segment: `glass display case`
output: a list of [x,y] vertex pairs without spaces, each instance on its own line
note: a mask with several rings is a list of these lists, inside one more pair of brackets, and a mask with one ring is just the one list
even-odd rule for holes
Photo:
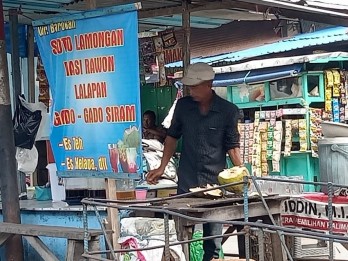
[[245,108],[250,108],[264,106],[278,106],[288,104],[293,104],[308,105],[314,102],[324,102],[324,73],[320,71],[321,72],[304,72],[298,76],[279,79],[274,80],[261,83],[249,84],[243,84],[232,86],[228,88],[228,100],[232,102],[242,109]]

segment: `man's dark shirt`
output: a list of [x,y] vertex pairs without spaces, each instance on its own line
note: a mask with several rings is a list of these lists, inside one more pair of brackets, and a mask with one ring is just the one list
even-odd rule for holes
[[225,100],[218,96],[214,92],[212,104],[210,110],[206,115],[202,115],[199,109],[199,105],[189,96],[180,99],[177,103],[174,113],[171,126],[166,134],[176,139],[183,137],[183,144],[178,171],[178,193],[188,192],[190,188],[212,184],[217,184],[217,176],[226,167],[226,152],[231,149],[239,147],[238,119],[239,113],[237,106]]

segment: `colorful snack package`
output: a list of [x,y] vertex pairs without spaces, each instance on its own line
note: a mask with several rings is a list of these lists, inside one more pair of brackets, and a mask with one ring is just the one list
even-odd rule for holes
[[325,73],[325,82],[326,88],[330,88],[333,87],[334,83],[333,73],[329,70],[326,70]]
[[338,98],[333,98],[332,101],[332,105],[333,109],[332,107],[333,111],[332,109],[333,117],[333,121],[335,122],[339,122],[339,117],[340,119],[339,114],[340,116],[339,103]]
[[341,84],[341,76],[340,72],[336,70],[332,70],[333,78],[333,84],[335,88],[335,85],[338,86]]

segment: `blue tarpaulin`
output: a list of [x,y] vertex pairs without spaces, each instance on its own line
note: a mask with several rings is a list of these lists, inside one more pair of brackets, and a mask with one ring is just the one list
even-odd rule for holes
[[[18,25],[18,33],[19,41],[18,39],[19,49],[19,53],[20,57],[27,57],[27,36],[26,38],[27,32],[27,26],[25,25]],[[12,53],[11,42],[10,26],[8,22],[4,24],[5,28],[5,34],[6,48],[6,52],[8,53]]]
[[240,72],[216,74],[213,84],[214,87],[225,87],[244,83],[249,84],[266,81],[294,76],[298,74],[302,70],[303,66],[302,64],[292,64],[294,65],[289,65],[278,67],[258,69],[259,70],[244,71]]

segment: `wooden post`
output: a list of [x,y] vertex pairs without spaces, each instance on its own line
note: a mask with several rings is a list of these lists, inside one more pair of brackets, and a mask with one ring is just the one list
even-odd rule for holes
[[97,4],[96,0],[87,0],[87,7],[89,10],[93,10],[97,8]]
[[[184,33],[183,46],[183,74],[185,75],[186,70],[187,68],[190,64],[191,55],[190,54],[190,36],[191,32],[190,27],[190,17],[189,4],[190,0],[183,0],[182,3],[182,28]],[[188,95],[189,93],[187,88],[185,86],[184,91],[184,96]]]
[[[11,71],[12,79],[12,88],[13,94],[12,98],[13,110],[15,110],[18,96],[22,94],[21,81],[20,63],[19,46],[18,23],[18,13],[16,9],[10,9],[9,12],[10,36],[11,34],[11,57],[12,73]],[[17,170],[18,185],[18,189],[20,194],[26,192],[25,177],[25,173],[18,171]]]
[[[27,98],[29,102],[34,103],[36,99],[35,94],[35,78],[34,49],[34,33],[33,26],[29,25],[28,27],[27,40],[27,45],[28,55],[27,59],[28,75],[28,96]],[[34,179],[37,180],[37,172],[35,169],[35,173],[30,174],[30,186],[32,186],[38,182],[34,183]]]
[[20,66],[19,47],[18,26],[18,14],[16,9],[10,9],[9,12],[10,27],[11,41],[11,55],[12,75],[13,97],[14,104],[16,104],[17,98],[21,93],[21,79]]
[[[2,206],[3,222],[19,223],[21,222],[18,192],[17,175],[15,155],[15,148],[13,134],[10,93],[9,84],[9,79],[6,49],[4,27],[4,18],[2,0],[0,0],[0,124],[1,128],[0,141],[0,171]],[[6,240],[6,260],[19,261],[23,260],[23,250],[22,239],[20,235],[16,235]]]
[[[120,249],[120,245],[118,243],[119,236],[120,232],[119,215],[118,209],[114,208],[107,208],[107,220],[108,222],[107,227],[108,229],[114,231],[111,235],[111,241],[114,249]],[[116,192],[116,181],[115,179],[111,179],[107,178],[105,182],[106,186],[106,199],[108,199],[112,200],[117,199]]]
[[32,103],[34,103],[36,99],[35,94],[35,76],[34,57],[34,33],[33,26],[29,25],[28,28],[27,40],[28,44],[27,46],[28,52],[27,67],[28,65],[28,101]]

